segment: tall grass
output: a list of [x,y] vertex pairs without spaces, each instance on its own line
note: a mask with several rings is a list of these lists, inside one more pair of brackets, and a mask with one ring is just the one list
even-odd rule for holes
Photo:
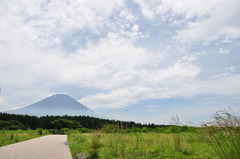
[[101,133],[97,133],[93,134],[90,147],[90,154],[89,158],[94,159],[100,158],[99,157],[99,150],[101,147],[101,140],[100,142],[101,137]]
[[39,129],[35,130],[24,130],[18,129],[20,130],[0,130],[0,147],[3,146],[27,140],[38,137],[40,137],[40,136],[48,134],[48,130]]
[[214,121],[210,123],[206,123],[202,125],[205,127],[205,128],[203,132],[206,137],[207,141],[209,142],[212,147],[214,151],[214,154],[220,159],[239,159],[240,157],[240,118],[233,114],[225,110],[218,110],[213,116]]
[[91,158],[108,159],[150,159],[167,158],[171,159],[196,158],[198,159],[215,158],[210,156],[209,149],[209,145],[206,143],[204,143],[204,140],[200,138],[200,133],[193,132],[179,133],[179,140],[181,141],[181,145],[180,150],[176,151],[174,142],[173,134],[167,134],[151,132],[145,133],[102,133],[82,133],[72,134],[68,135],[68,139],[71,151],[75,159],[81,159],[86,158],[93,159]]
[[181,149],[181,143],[180,134],[179,130],[177,126],[180,126],[181,124],[178,116],[176,115],[177,116],[172,116],[170,120],[171,120],[171,124],[174,125],[176,125],[172,127],[171,131],[173,134],[173,140],[175,151],[180,151]]

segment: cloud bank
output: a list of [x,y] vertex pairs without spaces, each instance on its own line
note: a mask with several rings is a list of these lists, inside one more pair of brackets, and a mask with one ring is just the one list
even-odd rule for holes
[[[183,0],[177,2],[172,0],[151,1],[135,0],[131,2],[120,0],[114,0],[110,2],[94,0],[60,1],[35,0],[31,1],[10,1],[0,2],[0,13],[5,16],[0,17],[0,76],[4,91],[0,100],[0,104],[3,109],[32,101],[31,96],[38,98],[54,93],[53,88],[64,85],[66,89],[73,87],[80,87],[95,88],[102,91],[82,97],[79,101],[93,109],[105,107],[120,108],[135,104],[145,100],[173,98],[177,97],[186,98],[204,95],[240,95],[240,87],[238,83],[240,79],[239,64],[233,63],[226,66],[212,61],[212,56],[216,51],[215,59],[219,55],[227,55],[239,60],[239,55],[235,53],[239,45],[240,31],[239,10],[240,2],[236,0],[226,1],[221,0],[205,1],[199,0],[195,1]],[[215,65],[213,70],[205,68],[209,65]],[[223,46],[216,43],[225,44],[227,40],[228,45]],[[234,72],[229,69],[224,68],[234,68]],[[27,101],[22,103],[18,101]]]

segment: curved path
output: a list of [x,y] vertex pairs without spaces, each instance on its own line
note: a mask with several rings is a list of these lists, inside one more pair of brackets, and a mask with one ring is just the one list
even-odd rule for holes
[[45,136],[14,144],[1,147],[0,148],[0,159],[72,159],[71,153],[69,148],[67,144],[67,135],[48,135],[46,136]]

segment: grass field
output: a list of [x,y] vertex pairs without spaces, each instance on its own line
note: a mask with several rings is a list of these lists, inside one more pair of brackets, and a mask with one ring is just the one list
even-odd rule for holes
[[48,134],[48,132],[49,131],[40,129],[34,130],[30,130],[31,129],[27,130],[0,130],[0,147],[3,146],[27,140],[38,137],[40,137],[40,136]]
[[[160,128],[150,132],[149,129],[142,128],[140,132],[134,132],[134,128],[130,131],[114,130],[114,126],[106,127],[107,129],[103,131],[92,133],[79,133],[73,132],[68,135],[68,140],[72,154],[75,159],[98,159],[159,159],[163,158],[164,159],[240,159],[240,118],[234,115],[229,113],[225,110],[219,110],[213,117],[214,121],[209,123],[203,124],[203,127],[199,128],[193,128],[184,126],[180,127],[177,126]],[[178,124],[178,117],[173,120]],[[114,134],[110,131],[116,132]]]
[[84,156],[90,158],[112,159],[116,158],[121,159],[147,159],[162,158],[181,159],[185,158],[198,159],[214,158],[213,153],[213,149],[206,141],[200,133],[194,133],[186,132],[188,133],[169,134],[151,132],[147,133],[98,133],[74,134],[70,134],[68,137],[69,142],[71,151],[75,158],[84,158]]

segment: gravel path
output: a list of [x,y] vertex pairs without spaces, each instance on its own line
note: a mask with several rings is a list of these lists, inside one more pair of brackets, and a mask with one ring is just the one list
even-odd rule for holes
[[67,144],[67,135],[49,135],[45,136],[18,143],[13,144],[1,147],[0,148],[0,159],[72,159],[71,153],[69,148]]

